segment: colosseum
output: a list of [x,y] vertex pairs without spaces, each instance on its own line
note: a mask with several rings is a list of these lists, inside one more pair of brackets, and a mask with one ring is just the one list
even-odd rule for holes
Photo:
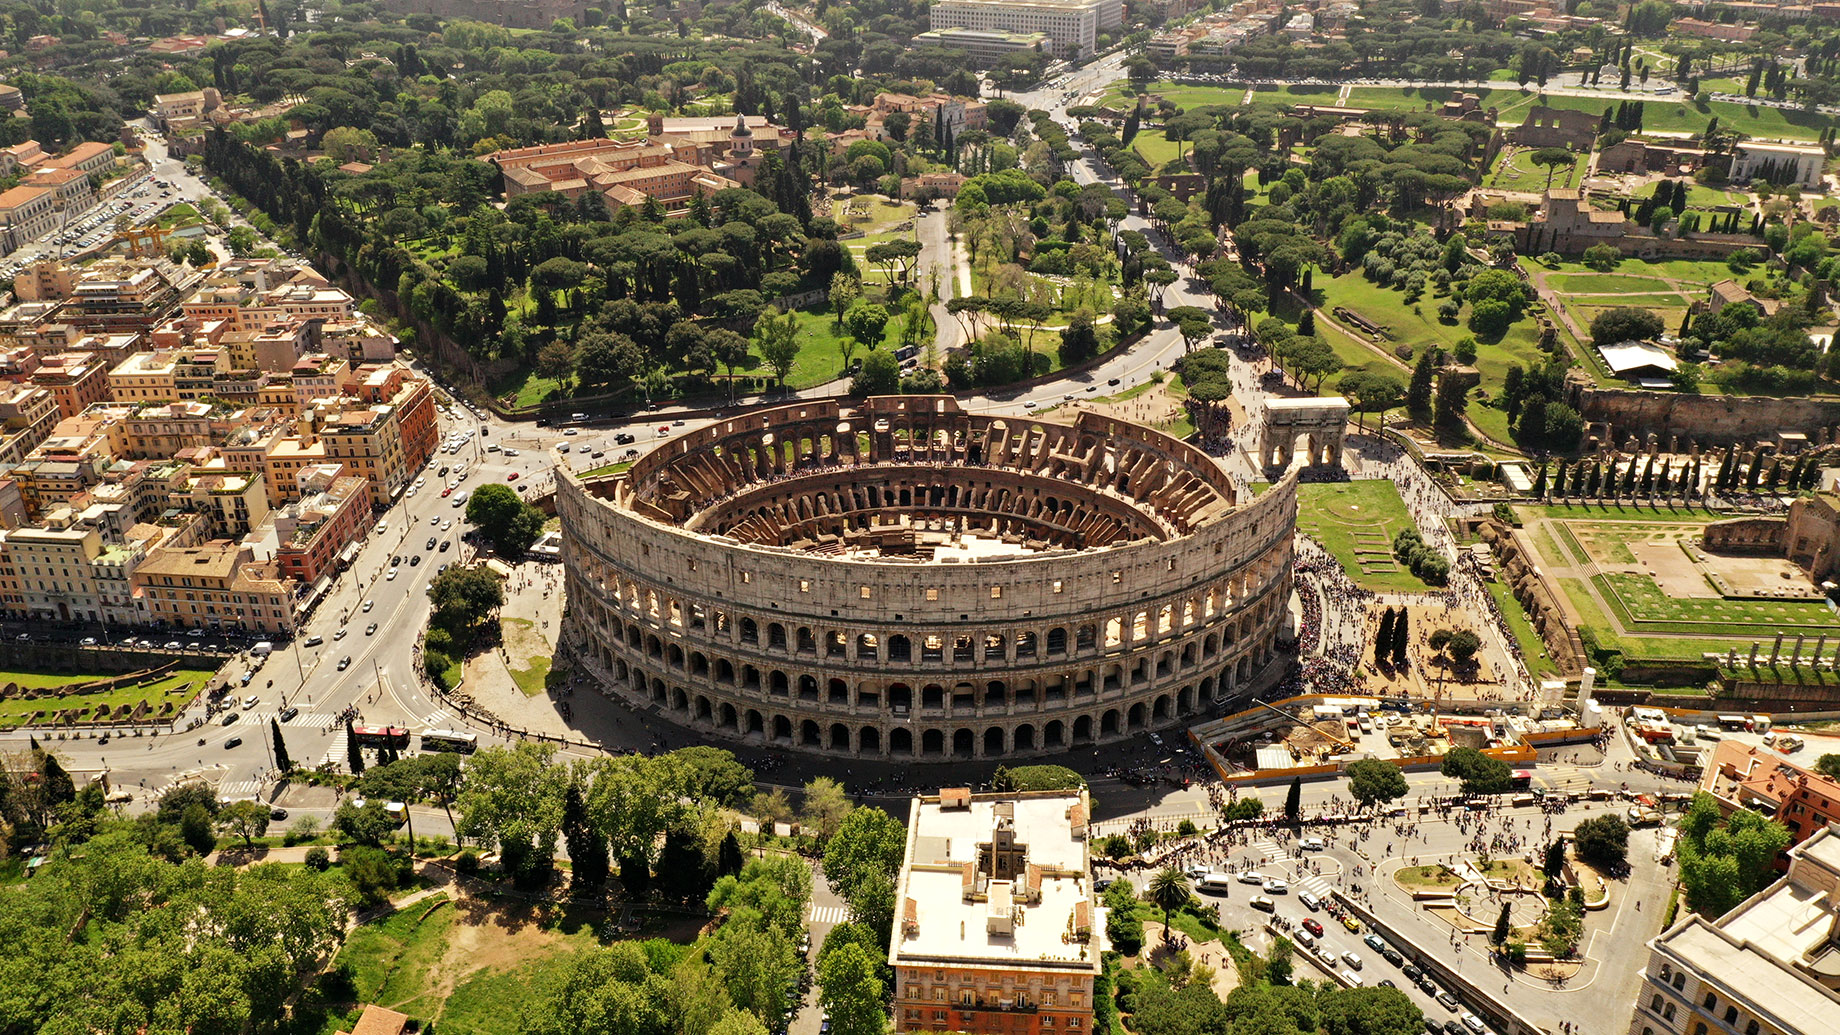
[[937,760],[1055,754],[1183,721],[1235,698],[1270,661],[1290,593],[1296,472],[1246,499],[1211,458],[1181,441],[1135,424],[1083,412],[1071,423],[971,414],[949,396],[890,396],[844,405],[827,400],[748,412],[658,446],[621,474],[586,482],[557,467],[567,598],[563,639],[615,694],[709,735],[776,747],[876,758]]

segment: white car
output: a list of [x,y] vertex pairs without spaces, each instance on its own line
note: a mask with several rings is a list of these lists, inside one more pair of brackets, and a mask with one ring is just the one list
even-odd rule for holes
[[443,519],[440,526],[443,531],[451,529],[452,525],[452,518],[447,519]]
[[1192,865],[1185,871],[1187,876],[1192,880],[1200,880],[1210,872],[1207,866],[1201,865]]
[[246,710],[255,708],[259,701],[259,696],[252,694],[246,697],[242,705]]
[[1263,882],[1262,889],[1269,894],[1287,894],[1289,889],[1288,883],[1282,880],[1273,878]]
[[1268,879],[1265,875],[1257,870],[1244,872],[1238,875],[1238,881],[1245,884],[1258,885],[1263,885]]
[[365,600],[362,605],[362,611],[368,613],[374,608],[374,600]]
[[1357,954],[1351,951],[1346,951],[1341,954],[1341,960],[1350,968],[1357,971],[1363,968],[1364,963],[1361,957]]
[[1310,851],[1321,851],[1325,849],[1325,843],[1323,839],[1318,837],[1305,837],[1299,843],[1300,849]]
[[398,569],[392,568],[386,573],[386,581],[392,581],[397,577]]

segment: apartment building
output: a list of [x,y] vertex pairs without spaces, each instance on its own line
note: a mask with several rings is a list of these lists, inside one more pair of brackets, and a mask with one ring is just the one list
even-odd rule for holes
[[147,553],[150,541],[158,541],[165,533],[150,526],[123,525],[115,511],[126,508],[89,507],[80,515],[66,506],[50,512],[40,527],[17,527],[0,534],[0,607],[11,617],[73,623],[97,623],[104,627],[141,624],[142,618],[133,592],[132,575]]
[[298,583],[282,577],[273,562],[257,563],[251,546],[228,540],[211,540],[195,546],[162,546],[151,551],[133,574],[133,584],[143,603],[146,620],[175,627],[216,629],[230,628],[281,635],[290,634],[294,627],[294,604]]
[[71,295],[57,311],[58,321],[90,333],[139,333],[151,330],[176,312],[181,298],[187,295],[202,275],[164,259],[149,260],[114,257],[101,259],[77,272]]
[[39,168],[70,169],[86,174],[101,174],[115,165],[116,157],[112,144],[91,141],[80,143],[64,154],[44,160]]
[[1042,33],[1048,37],[1048,49],[1054,56],[1074,59],[1091,56],[1094,52],[1098,33],[1119,28],[1122,24],[1122,0],[941,0],[931,8],[929,27],[934,30],[951,28],[1018,33]]
[[896,1032],[947,1031],[1000,1035],[1082,1035],[1091,1028],[1093,986],[1101,968],[1103,928],[1090,878],[1089,803],[1086,791],[973,794],[966,788],[948,788],[933,796],[917,796],[911,801],[904,858],[897,884],[897,906],[888,961],[895,972],[893,1015]]
[[181,509],[200,514],[208,521],[212,538],[241,539],[256,530],[269,517],[270,509],[264,479],[255,473],[213,472],[206,468],[186,477],[181,488],[170,494],[171,503]]
[[51,392],[60,416],[64,418],[76,416],[92,405],[110,399],[109,371],[91,352],[71,351],[43,357],[29,376],[30,383]]
[[13,385],[0,391],[0,463],[19,463],[51,434],[60,419],[55,397],[45,389],[29,385]]
[[[1738,809],[1753,809],[1786,825],[1796,844],[1840,820],[1840,782],[1792,762],[1769,747],[1756,747],[1733,740],[1721,741],[1706,764],[1699,788],[1713,796],[1727,815]],[[1787,868],[1787,859],[1779,861],[1779,869]]]
[[371,525],[371,500],[368,482],[362,477],[344,474],[342,465],[322,464],[304,468],[297,477],[296,491],[299,498],[275,511],[273,518],[279,544],[276,560],[280,574],[309,586],[336,569],[346,548],[361,539]]
[[1629,1028],[1630,1035],[1802,1035],[1833,1030],[1829,1023],[1840,1011],[1840,877],[1840,826],[1829,824],[1789,851],[1787,875],[1720,917],[1711,919],[1689,911],[1649,943],[1649,958]]
[[22,181],[26,185],[52,190],[55,209],[73,216],[88,208],[98,200],[92,175],[73,168],[47,168],[36,169]]

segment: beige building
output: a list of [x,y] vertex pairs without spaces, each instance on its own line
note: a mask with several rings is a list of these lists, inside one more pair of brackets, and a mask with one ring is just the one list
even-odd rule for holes
[[22,184],[0,193],[0,247],[6,252],[10,252],[42,236],[57,225],[56,193],[50,189]]
[[[131,575],[147,554],[147,539],[116,534],[121,523],[110,521],[111,511],[125,508],[94,507],[82,515],[61,507],[47,515],[42,527],[20,527],[0,535],[0,597],[8,614],[18,617],[72,623],[98,623],[119,626],[140,624],[142,620],[133,592]],[[163,533],[142,525],[148,536],[156,539]]]
[[239,539],[250,534],[268,518],[270,507],[264,479],[257,474],[201,472],[186,479],[183,489],[172,494],[172,503],[205,516],[210,525],[210,535],[215,538]]
[[1690,912],[1649,942],[1649,961],[1629,1028],[1630,1035],[1806,1035],[1834,1031],[1833,1019],[1840,1015],[1840,826],[1829,825],[1790,851],[1787,875],[1720,918],[1708,918]]
[[897,911],[888,958],[895,975],[893,1018],[896,1032],[944,1031],[1012,1035],[1080,1034],[1091,1027],[1094,980],[1102,970],[1103,930],[1090,872],[1089,837],[1090,803],[1085,791],[974,795],[967,788],[950,788],[911,800],[904,857],[896,888]]
[[153,550],[134,572],[133,583],[143,603],[146,620],[184,628],[231,628],[275,634],[290,633],[294,627],[293,608],[296,584],[279,576],[273,563],[257,564],[251,547],[227,540],[215,540],[197,546],[179,547],[166,546]]
[[1781,144],[1747,141],[1735,145],[1730,177],[1734,182],[1760,178],[1779,186],[1795,184],[1805,188],[1815,188],[1821,185],[1826,153],[1822,147],[1813,145]]
[[953,28],[1014,33],[1043,33],[1049,38],[1048,50],[1055,56],[1069,58],[1088,57],[1094,52],[1098,33],[1118,29],[1122,24],[1123,0],[941,0],[930,8],[930,28],[934,30]]

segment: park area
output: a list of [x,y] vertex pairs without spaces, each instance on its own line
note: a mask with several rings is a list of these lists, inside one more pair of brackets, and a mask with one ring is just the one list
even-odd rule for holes
[[1311,483],[1298,485],[1298,529],[1314,538],[1337,559],[1355,584],[1379,592],[1423,592],[1430,588],[1393,557],[1392,540],[1401,531],[1417,527],[1392,481],[1367,480],[1341,483]]
[[1522,508],[1525,537],[1546,574],[1554,580],[1576,626],[1601,648],[1622,650],[1630,658],[1699,659],[1705,652],[1747,651],[1753,641],[1771,641],[1779,634],[1814,638],[1840,636],[1840,620],[1804,571],[1782,557],[1714,553],[1701,545],[1706,519],[1687,514],[1649,513],[1647,520],[1540,515],[1537,508]]
[[[326,1035],[349,1030],[365,1003],[374,1003],[412,1016],[426,1029],[437,1028],[445,1035],[493,1035],[520,1030],[542,974],[571,953],[600,947],[610,919],[604,910],[581,906],[528,905],[509,899],[490,899],[436,892],[353,928],[333,966],[350,984],[328,1005],[333,1010],[323,1030]],[[669,927],[658,919],[636,923],[639,937],[663,936],[684,944],[696,938],[697,920],[679,918]]]
[[215,669],[176,668],[149,673],[146,678],[115,687],[84,692],[83,688],[129,674],[16,671],[0,671],[0,729],[30,724],[52,725],[146,721],[166,722],[188,705],[214,675]]

